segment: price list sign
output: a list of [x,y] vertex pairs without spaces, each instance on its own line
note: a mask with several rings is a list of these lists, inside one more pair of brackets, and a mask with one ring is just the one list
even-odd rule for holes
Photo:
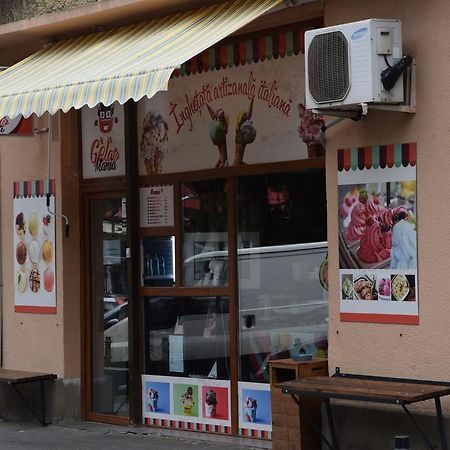
[[174,226],[174,213],[173,190],[173,186],[154,186],[142,188],[140,190],[140,227],[157,227]]

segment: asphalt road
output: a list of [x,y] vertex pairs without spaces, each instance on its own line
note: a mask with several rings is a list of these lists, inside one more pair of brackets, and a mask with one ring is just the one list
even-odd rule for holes
[[[64,426],[58,425],[50,425],[46,427],[31,424],[20,424],[8,422],[0,422],[0,450],[7,449],[37,449],[47,450],[51,449],[74,450],[156,450],[207,450],[211,449],[222,450],[243,450],[260,449],[256,441],[246,441],[250,446],[242,446],[242,439],[232,439],[222,436],[214,436],[197,433],[182,432],[168,433],[145,427],[123,427],[89,423],[82,423]],[[261,445],[267,448],[267,443]]]

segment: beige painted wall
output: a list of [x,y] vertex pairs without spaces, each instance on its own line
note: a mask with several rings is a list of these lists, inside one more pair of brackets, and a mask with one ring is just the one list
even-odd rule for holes
[[[77,160],[73,161],[71,148],[77,144],[73,138],[68,144],[67,139],[63,140],[65,154],[61,159],[61,145],[60,136],[70,131],[67,125],[68,119],[65,115],[57,115],[52,118],[52,148],[51,177],[56,179],[56,208],[60,212],[63,196],[70,196],[71,200],[64,202],[70,210],[63,211],[71,217],[72,232],[69,239],[63,237],[63,229],[61,219],[56,220],[56,251],[57,315],[14,313],[14,307],[13,238],[14,229],[13,204],[13,181],[47,179],[47,133],[31,137],[0,136],[0,148],[2,249],[3,289],[3,368],[57,373],[59,377],[74,377],[79,378],[80,374],[80,312],[79,249],[78,220],[78,202],[72,199],[78,199]],[[34,121],[35,128],[43,128],[48,126],[47,115]],[[61,183],[61,172],[64,176],[64,184]],[[63,285],[63,274],[67,281]]]
[[[366,121],[357,123],[347,120],[327,132],[327,175],[329,260],[330,274],[330,343],[329,364],[331,373],[337,365],[344,371],[378,375],[450,380],[450,299],[446,287],[450,274],[450,244],[448,228],[450,210],[447,206],[450,195],[449,171],[450,163],[450,92],[450,64],[446,59],[450,52],[449,30],[450,4],[447,0],[430,0],[425,3],[421,0],[380,0],[371,2],[358,0],[325,0],[325,23],[330,25],[369,18],[398,18],[402,20],[404,51],[417,59],[417,111],[415,115],[387,112],[370,112]],[[337,167],[337,149],[345,147],[407,142],[418,143],[417,189],[418,193],[418,256],[420,325],[412,326],[339,322]]]

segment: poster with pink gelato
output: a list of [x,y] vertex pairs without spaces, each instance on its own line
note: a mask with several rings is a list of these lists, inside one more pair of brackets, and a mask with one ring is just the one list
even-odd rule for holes
[[344,149],[338,151],[338,185],[340,304],[341,320],[348,321],[412,324],[418,324],[417,233],[416,177],[416,144],[411,143]]

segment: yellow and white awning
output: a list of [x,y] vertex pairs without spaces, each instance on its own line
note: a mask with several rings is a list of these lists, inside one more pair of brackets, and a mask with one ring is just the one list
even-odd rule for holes
[[154,20],[56,43],[41,50],[15,65],[0,74],[0,117],[6,115],[14,117],[20,114],[27,117],[34,113],[39,116],[46,112],[53,114],[59,110],[66,112],[73,107],[78,109],[85,105],[92,107],[100,103],[108,105],[116,101],[122,104],[130,99],[139,100],[144,96],[151,97],[158,91],[167,89],[168,82],[173,71],[176,67],[255,19],[284,0],[232,0],[226,2],[160,19]]

